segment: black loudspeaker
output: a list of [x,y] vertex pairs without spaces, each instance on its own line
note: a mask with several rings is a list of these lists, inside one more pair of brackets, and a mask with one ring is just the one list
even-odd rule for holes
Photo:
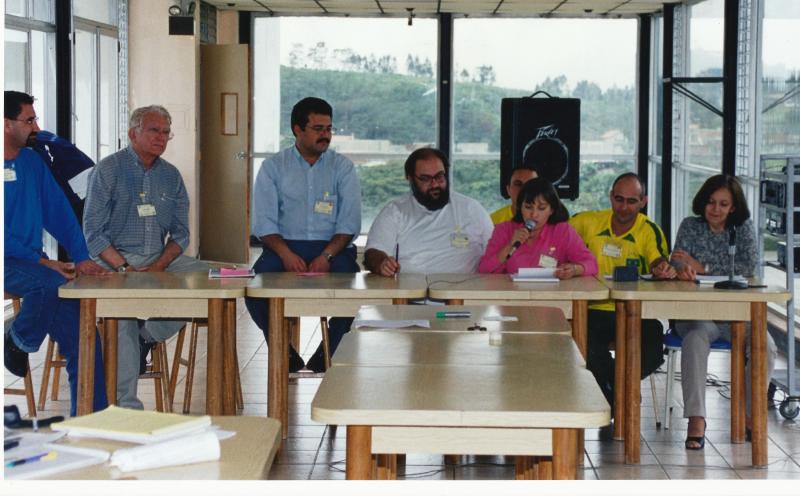
[[580,100],[571,98],[526,98],[503,98],[501,106],[501,132],[500,191],[504,198],[508,198],[505,186],[509,182],[512,171],[524,164],[528,168],[536,170],[539,176],[548,179],[554,186],[561,198],[576,199],[579,195],[580,117]]
[[169,16],[169,35],[194,35],[194,20],[193,16]]

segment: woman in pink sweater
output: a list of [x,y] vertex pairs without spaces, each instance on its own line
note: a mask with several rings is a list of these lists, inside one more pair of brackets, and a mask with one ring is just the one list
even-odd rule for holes
[[[598,270],[596,260],[579,235],[567,222],[569,215],[565,206],[561,203],[553,186],[545,178],[536,178],[526,182],[520,192],[516,202],[517,210],[512,220],[498,224],[495,228],[479,265],[479,273],[515,273],[521,268],[535,267],[556,268],[555,276],[561,279],[567,279],[577,276],[594,276]],[[524,224],[530,220],[536,225],[529,231]],[[513,249],[516,242],[520,243],[517,249]]]

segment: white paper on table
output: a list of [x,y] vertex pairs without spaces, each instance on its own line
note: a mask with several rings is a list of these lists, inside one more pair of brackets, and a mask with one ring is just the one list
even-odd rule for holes
[[19,447],[36,446],[48,443],[52,443],[65,436],[67,432],[40,432],[18,431],[9,429],[5,429],[4,440],[19,440]]
[[110,464],[117,467],[121,472],[127,472],[210,461],[219,460],[220,456],[220,443],[216,434],[210,430],[201,434],[182,437],[163,442],[128,448],[120,449],[114,452],[111,456]]
[[431,328],[430,321],[425,319],[403,320],[378,320],[356,319],[352,325],[356,328],[364,327],[390,329],[396,329],[413,327]]
[[511,275],[512,280],[516,282],[558,282],[558,280],[555,276],[556,269],[552,268],[520,268],[517,273]]
[[496,315],[489,315],[491,316],[486,316],[482,319],[488,321],[513,322],[518,321],[518,317],[514,316]]

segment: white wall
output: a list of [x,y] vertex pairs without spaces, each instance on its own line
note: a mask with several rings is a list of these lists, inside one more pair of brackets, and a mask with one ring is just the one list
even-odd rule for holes
[[[167,108],[172,116],[172,127],[175,137],[169,143],[163,158],[177,167],[181,172],[190,200],[190,244],[185,254],[193,256],[197,253],[199,234],[199,183],[199,148],[197,124],[199,104],[199,36],[169,36],[168,31],[168,8],[174,3],[170,0],[129,1],[129,107],[131,111],[135,108],[152,104],[160,104]],[[199,34],[199,23],[196,18],[194,32]]]

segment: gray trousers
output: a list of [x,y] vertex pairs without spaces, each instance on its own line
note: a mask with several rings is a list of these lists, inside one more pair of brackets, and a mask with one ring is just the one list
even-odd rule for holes
[[[683,339],[681,354],[681,377],[684,405],[684,417],[697,416],[706,418],[705,397],[705,391],[710,345],[713,341],[722,338],[731,342],[731,327],[730,322],[720,321],[684,321],[675,322],[675,330]],[[746,348],[745,352],[748,359],[745,372],[745,395],[747,416],[751,413],[751,390],[750,369],[751,365],[749,336],[751,331],[749,322],[746,326]],[[767,333],[767,377],[771,377],[777,355],[777,348],[771,336]]]
[[[174,335],[185,325],[186,321],[173,319],[120,319],[118,326],[117,404],[122,407],[142,409],[143,405],[137,396],[137,389],[139,373],[140,354],[139,335],[147,342],[155,341],[162,342]],[[179,272],[208,271],[208,265],[204,262],[181,254],[167,267],[166,272]],[[153,262],[159,257],[160,253],[147,257],[131,253],[122,253],[128,263],[137,268],[148,265]],[[107,264],[100,262],[104,266],[108,268]]]

